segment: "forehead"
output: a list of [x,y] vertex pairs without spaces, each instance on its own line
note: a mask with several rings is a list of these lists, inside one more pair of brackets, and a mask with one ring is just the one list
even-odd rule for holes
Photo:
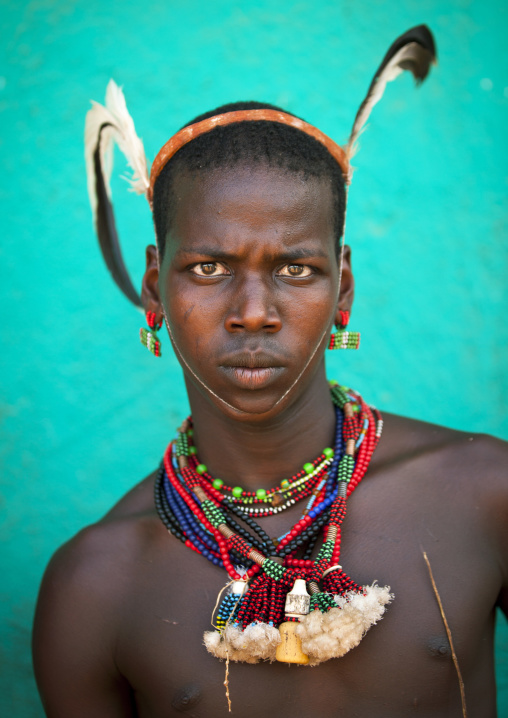
[[199,238],[215,238],[223,243],[234,242],[241,238],[259,243],[264,238],[286,243],[308,240],[323,242],[334,241],[334,206],[331,182],[328,178],[305,177],[302,173],[295,173],[260,165],[216,169],[197,173],[182,172],[178,174],[173,185],[174,199],[173,214],[169,239],[170,243],[185,244]]

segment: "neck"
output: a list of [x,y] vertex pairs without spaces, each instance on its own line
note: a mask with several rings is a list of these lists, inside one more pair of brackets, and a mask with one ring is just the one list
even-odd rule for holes
[[313,460],[328,446],[333,446],[335,423],[335,413],[330,395],[323,362],[312,381],[280,414],[266,421],[239,421],[227,416],[188,380],[187,385],[194,426],[194,439],[200,461],[206,464],[210,473],[231,485],[239,485],[248,490],[270,487],[299,471],[305,462]]

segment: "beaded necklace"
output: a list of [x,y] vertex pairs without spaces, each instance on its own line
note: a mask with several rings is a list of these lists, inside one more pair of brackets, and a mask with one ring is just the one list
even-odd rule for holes
[[[346,499],[355,489],[365,474],[382,431],[383,422],[379,412],[365,403],[358,393],[330,381],[331,396],[336,412],[335,448],[325,448],[320,456],[304,465],[302,470],[273,489],[248,492],[239,487],[229,487],[209,474],[206,466],[200,463],[193,442],[192,418],[187,419],[179,429],[177,437],[168,447],[155,482],[155,504],[160,517],[169,531],[186,545],[226,571],[230,578],[229,590],[220,603],[214,631],[204,634],[206,648],[217,657],[253,663],[264,659],[315,665],[332,657],[339,657],[359,643],[368,628],[380,619],[392,597],[389,587],[359,586],[340,567],[341,527],[346,511]],[[254,519],[274,514],[308,497],[307,502],[300,518],[289,532],[272,540]],[[316,556],[312,557],[321,530],[324,534],[324,540]]]
[[196,454],[196,448],[192,444],[193,430],[190,416],[180,429],[174,450],[177,457],[183,454],[188,456],[189,465],[200,477],[200,485],[209,497],[218,501],[241,505],[244,512],[260,517],[277,514],[312,493],[317,498],[326,480],[327,469],[334,457],[334,450],[328,447],[324,449],[321,455],[312,462],[307,462],[300,471],[290,478],[282,480],[279,486],[268,490],[246,491],[239,486],[229,487],[220,479],[211,477],[207,470],[206,465],[199,463]]

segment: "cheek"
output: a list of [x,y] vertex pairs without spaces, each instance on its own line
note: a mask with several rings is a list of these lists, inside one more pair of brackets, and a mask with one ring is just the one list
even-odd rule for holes
[[191,284],[187,281],[183,281],[178,276],[168,284],[171,288],[166,291],[164,304],[166,309],[166,315],[175,339],[184,344],[200,342],[204,340],[206,336],[217,334],[218,329],[224,325],[224,312],[227,304],[216,288],[210,287],[205,288]]
[[334,321],[337,293],[338,289],[332,281],[328,282],[324,281],[317,286],[303,289],[292,289],[292,291],[285,291],[283,300],[280,304],[280,314],[283,321],[283,327],[296,334],[295,340],[309,338],[322,333]]
[[335,294],[330,288],[330,292],[312,292],[295,294],[291,299],[291,305],[287,314],[287,319],[291,321],[300,321],[318,325],[325,322],[333,315],[335,302]]

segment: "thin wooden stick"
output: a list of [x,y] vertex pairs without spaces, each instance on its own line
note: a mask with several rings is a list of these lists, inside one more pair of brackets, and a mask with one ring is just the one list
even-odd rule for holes
[[467,718],[467,710],[466,705],[464,684],[454,647],[451,632],[446,617],[441,599],[437,587],[428,557],[425,551],[423,551],[423,557],[427,565],[428,570],[434,593],[436,597],[450,646],[455,667],[459,683],[462,707],[463,718]]
[[229,651],[226,646],[226,655],[227,653],[226,662],[226,667],[224,685],[226,689],[226,695],[228,703],[228,711],[231,712],[232,710],[232,706],[230,698],[229,689]]

